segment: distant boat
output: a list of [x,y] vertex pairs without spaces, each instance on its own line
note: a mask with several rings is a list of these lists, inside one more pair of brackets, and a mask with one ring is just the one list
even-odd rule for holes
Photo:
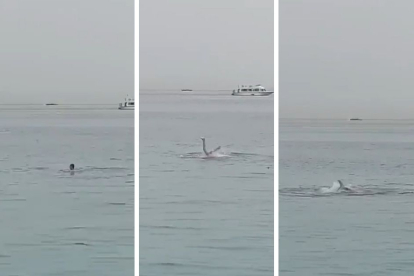
[[54,106],[59,104],[53,103],[47,103],[44,105],[49,106]]
[[358,118],[351,118],[348,120],[353,121],[362,121],[362,119]]
[[191,89],[181,89],[182,92],[190,92],[194,90]]
[[266,91],[266,89],[262,86],[259,84],[257,85],[248,85],[250,86],[245,85],[239,86],[237,90],[233,90],[232,94],[230,95],[237,96],[268,96],[274,93],[273,91]]
[[122,103],[120,103],[118,109],[121,110],[133,110],[135,109],[134,100],[135,99],[124,99],[126,100]]

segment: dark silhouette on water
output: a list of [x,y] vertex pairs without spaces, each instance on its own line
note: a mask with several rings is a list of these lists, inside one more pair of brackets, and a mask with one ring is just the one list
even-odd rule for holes
[[70,164],[70,169],[72,172],[75,168],[75,165],[74,164]]
[[220,146],[213,150],[209,152],[206,150],[206,146],[205,139],[204,137],[201,137],[201,139],[203,143],[203,150],[206,156],[209,156],[217,151],[221,149],[221,146]]

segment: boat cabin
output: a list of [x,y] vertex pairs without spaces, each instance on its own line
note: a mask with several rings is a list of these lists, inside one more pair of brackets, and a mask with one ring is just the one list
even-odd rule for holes
[[259,85],[254,86],[250,85],[251,86],[246,86],[242,85],[238,90],[242,92],[265,92],[266,90],[263,86]]

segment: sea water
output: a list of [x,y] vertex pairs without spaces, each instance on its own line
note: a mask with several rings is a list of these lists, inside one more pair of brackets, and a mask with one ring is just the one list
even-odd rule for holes
[[[414,154],[414,121],[406,120],[368,120],[358,121],[336,120],[289,120],[285,119],[280,121],[280,141],[279,226],[280,242],[279,255],[280,275],[286,276],[355,275],[414,275],[414,244],[412,236],[414,229]],[[321,187],[331,187],[333,182],[339,179],[345,184],[357,188],[357,192],[343,192],[324,194],[317,193]]]
[[[134,111],[118,111],[116,106],[0,106],[0,226],[0,275],[75,275],[79,276],[126,275],[133,275],[134,267],[134,211]],[[72,162],[77,167],[73,173],[69,173],[69,166]]]
[[[274,185],[273,157],[274,147],[274,126],[273,97],[236,97],[224,92],[199,91],[185,92],[141,91],[140,96],[140,245],[140,276],[177,275],[217,275],[238,276],[245,275],[268,276],[273,275]],[[208,151],[221,146],[219,154],[214,158],[203,158],[201,135],[205,137]]]

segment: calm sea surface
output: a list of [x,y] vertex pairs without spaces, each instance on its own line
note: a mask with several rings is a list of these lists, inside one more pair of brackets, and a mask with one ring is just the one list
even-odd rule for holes
[[[280,275],[305,276],[318,275],[414,275],[414,125],[414,121],[381,121],[371,120],[357,121],[335,120],[316,121],[308,120],[280,120],[280,207],[279,211],[280,257]],[[342,180],[346,186],[353,187],[352,191],[340,191],[336,193],[320,193],[320,187],[330,187],[334,180]]]
[[[273,169],[274,151],[273,97],[236,97],[220,92],[164,93],[142,92],[140,98],[140,276],[179,275],[215,275],[240,276],[245,275],[268,276],[273,275],[274,175]],[[203,159],[200,136],[205,136],[208,149],[213,149],[220,145],[221,151],[217,158]]]
[[[95,276],[110,275],[133,275],[134,261],[133,249],[134,235],[133,215],[134,193],[134,140],[133,111],[117,111],[116,106],[0,106],[0,226],[0,275],[28,275],[33,276],[60,275]],[[74,174],[68,173],[68,167],[71,162],[77,166]]]

